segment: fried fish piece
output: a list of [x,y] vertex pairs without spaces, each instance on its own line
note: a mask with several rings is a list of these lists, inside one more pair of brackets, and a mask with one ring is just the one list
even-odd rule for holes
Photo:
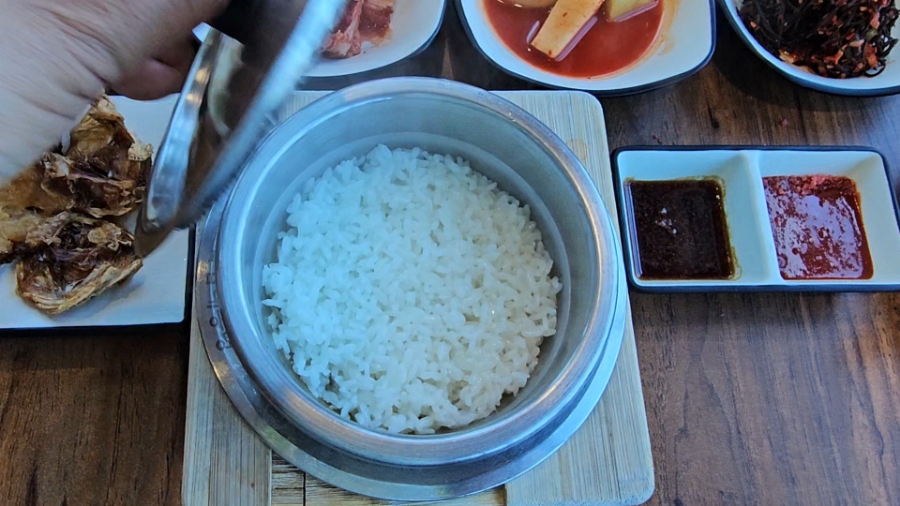
[[98,218],[110,216],[123,216],[134,210],[143,198],[152,161],[152,146],[142,143],[126,128],[124,120],[107,97],[101,96],[70,134],[70,144],[64,155],[57,153],[47,153],[39,162],[39,166],[43,171],[42,188],[47,194],[65,200],[67,209],[76,209]]
[[65,154],[70,159],[91,163],[105,167],[119,178],[145,182],[153,148],[139,140],[126,128],[123,116],[119,114],[112,102],[105,95],[100,97],[79,123],[70,131],[70,144]]
[[0,187],[0,208],[13,209],[33,209],[41,211],[47,215],[54,215],[69,208],[69,199],[55,194],[48,194],[41,186],[43,178],[44,168],[38,163],[18,173],[14,179]]
[[49,195],[54,196],[65,203],[64,209],[81,211],[95,218],[114,217],[126,215],[135,209],[142,199],[145,187],[134,180],[126,179],[122,180],[110,177],[109,173],[101,173],[102,166],[86,162],[73,160],[58,154],[51,153],[43,156],[39,163],[43,170],[42,189]]
[[21,259],[16,268],[17,294],[25,300],[46,313],[52,315],[62,313],[87,301],[114,286],[129,280],[142,266],[142,261],[134,252],[132,235],[116,224],[70,212],[63,212],[32,227],[18,249],[18,255]]
[[41,187],[42,176],[42,170],[34,165],[18,174],[14,179],[0,188],[0,265],[13,261],[16,257],[18,245],[25,241],[28,231],[45,220],[48,214],[55,214],[67,208],[68,204],[66,200],[46,193]]
[[17,208],[4,208],[0,207],[0,265],[14,261],[18,256],[21,250],[20,246],[25,240],[29,231],[43,222],[46,218],[34,210]]
[[152,147],[141,142],[125,128],[124,120],[107,97],[102,96],[70,134],[70,145],[64,152],[61,147],[47,153],[33,166],[22,172],[12,181],[0,188],[0,264],[19,260],[16,270],[17,294],[47,314],[59,314],[83,303],[113,286],[126,281],[142,267],[142,260],[134,253],[132,235],[111,220],[133,211],[142,200],[151,163]]

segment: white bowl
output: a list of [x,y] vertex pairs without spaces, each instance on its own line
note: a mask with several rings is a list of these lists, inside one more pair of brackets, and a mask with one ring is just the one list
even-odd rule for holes
[[[822,77],[803,67],[785,62],[768,52],[755,38],[740,19],[738,10],[743,3],[742,0],[718,0],[724,14],[733,28],[749,48],[773,68],[788,79],[803,86],[820,91],[834,94],[854,96],[876,96],[900,93],[900,49],[896,49],[889,55],[885,69],[879,76],[842,79]],[[900,36],[900,24],[894,26],[892,33],[894,37]]]
[[563,76],[537,68],[521,59],[498,38],[488,19],[483,7],[483,2],[492,0],[457,0],[458,13],[474,46],[490,61],[505,71],[517,77],[550,87],[591,91],[599,95],[624,95],[644,92],[674,83],[695,73],[707,64],[712,56],[715,44],[715,8],[712,0],[663,0],[665,10],[661,35],[645,56],[636,64],[614,74],[593,78],[579,78]]
[[[835,147],[753,147],[734,147],[624,148],[613,154],[616,188],[626,256],[626,264],[630,283],[640,290],[654,292],[707,291],[900,291],[900,264],[896,260],[900,247],[900,230],[896,200],[892,192],[884,158],[879,153],[867,148]],[[736,266],[735,275],[725,280],[648,280],[637,277],[639,260],[634,253],[634,228],[625,203],[625,187],[628,180],[656,181],[713,176],[722,182],[727,226]],[[785,280],[781,275],[762,181],[764,177],[812,175],[816,174],[847,177],[855,182],[860,197],[861,215],[874,271],[870,279]]]
[[[323,59],[308,73],[307,78],[327,78],[351,75],[371,71],[402,61],[415,55],[427,48],[436,36],[441,26],[446,7],[447,0],[395,0],[394,12],[391,22],[391,34],[386,40],[376,46],[364,44],[362,53],[353,57],[339,60]],[[194,29],[195,36],[202,41],[210,29],[208,25],[202,24]]]
[[433,40],[439,31],[446,8],[446,0],[395,0],[394,13],[391,22],[391,35],[378,46],[364,46],[361,54],[350,58],[339,60],[322,59],[309,73],[309,77],[318,78],[345,76],[375,70],[402,61],[424,50]]

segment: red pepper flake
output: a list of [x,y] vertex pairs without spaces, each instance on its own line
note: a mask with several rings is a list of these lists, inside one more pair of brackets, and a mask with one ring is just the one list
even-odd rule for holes
[[843,56],[844,52],[840,50],[832,56],[828,56],[823,59],[824,62],[829,63],[837,64]]

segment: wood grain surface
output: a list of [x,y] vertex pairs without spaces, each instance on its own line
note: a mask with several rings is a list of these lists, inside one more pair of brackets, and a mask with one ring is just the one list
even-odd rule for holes
[[[745,504],[900,505],[900,294],[793,294],[645,295],[631,294],[657,481],[651,505]],[[3,335],[0,339],[0,504],[176,504],[180,503],[188,340],[187,327]],[[717,52],[711,64],[694,77],[664,89],[631,97],[603,100],[612,148],[637,144],[862,144],[882,150],[890,164],[894,192],[900,182],[900,97],[858,99],[830,96],[799,88],[776,75],[747,50],[720,18]],[[494,68],[470,46],[451,8],[436,43],[416,58],[365,78],[393,75],[443,76],[490,89],[535,89]],[[339,80],[327,84],[334,88],[349,83]]]

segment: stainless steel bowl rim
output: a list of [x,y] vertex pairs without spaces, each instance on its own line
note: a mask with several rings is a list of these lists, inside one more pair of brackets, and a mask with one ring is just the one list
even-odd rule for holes
[[[355,455],[397,465],[437,465],[479,458],[500,452],[526,440],[572,409],[583,394],[605,349],[604,344],[614,327],[617,312],[625,311],[616,304],[618,288],[623,281],[620,270],[621,260],[611,220],[593,183],[578,159],[561,140],[544,125],[519,107],[488,92],[455,82],[423,78],[397,78],[368,82],[329,95],[302,110],[289,120],[291,126],[304,125],[298,130],[276,128],[254,153],[226,203],[220,229],[217,262],[219,296],[223,304],[223,318],[242,362],[264,394],[296,425],[326,444]],[[302,388],[294,372],[278,363],[256,344],[267,338],[252,323],[249,304],[240,304],[240,281],[246,274],[236,258],[241,240],[242,212],[265,183],[264,175],[296,140],[334,116],[371,101],[395,99],[406,94],[422,94],[465,103],[509,120],[557,161],[565,176],[577,191],[579,200],[590,218],[592,230],[586,231],[600,255],[600,288],[591,304],[592,316],[584,330],[584,338],[554,385],[533,402],[480,427],[433,435],[399,435],[368,429],[339,417]]]

